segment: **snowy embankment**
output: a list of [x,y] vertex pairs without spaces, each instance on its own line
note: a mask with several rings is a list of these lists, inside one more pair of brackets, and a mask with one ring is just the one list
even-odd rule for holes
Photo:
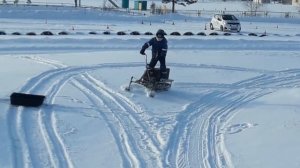
[[[141,38],[119,38],[115,36],[106,37],[101,38],[97,37],[91,38],[90,37],[78,38],[74,37],[70,38],[47,38],[43,37],[37,38],[21,38],[1,39],[0,53],[6,54],[11,53],[30,53],[34,52],[38,53],[53,52],[78,51],[88,51],[111,50],[134,50],[139,48],[141,44],[148,40],[145,35]],[[202,50],[274,50],[292,50],[297,51],[299,48],[299,41],[300,37],[249,37],[245,37],[238,35],[234,35],[234,37],[213,38],[209,37],[195,38],[190,37],[188,38],[169,38],[169,48],[172,50],[187,50],[191,49]],[[276,38],[276,41],[272,40]]]

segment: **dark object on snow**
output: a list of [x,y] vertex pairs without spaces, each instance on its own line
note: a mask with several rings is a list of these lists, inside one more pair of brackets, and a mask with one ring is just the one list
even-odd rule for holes
[[191,32],[186,32],[182,35],[189,36],[195,35]]
[[26,35],[35,36],[37,34],[34,32],[30,32],[26,33]]
[[257,36],[257,34],[253,33],[249,33],[248,36]]
[[207,35],[203,32],[199,32],[198,34],[197,32],[197,35],[201,36],[205,36]]
[[137,31],[134,31],[129,34],[131,35],[139,35],[141,34]]
[[10,97],[11,105],[23,106],[32,107],[37,107],[42,105],[45,98],[45,96],[41,95],[26,94],[22,93],[18,93],[14,92],[15,93],[12,93]]
[[145,32],[144,35],[153,35],[153,33],[151,32]]
[[68,35],[69,33],[65,31],[61,31],[63,32],[59,32],[58,35]]
[[110,35],[111,34],[110,31],[104,31],[103,34],[106,35]]
[[122,31],[118,32],[117,31],[117,35],[126,35],[126,33]]
[[91,35],[96,35],[98,33],[93,31],[88,33]]
[[17,32],[13,32],[12,35],[21,35],[21,33]]
[[226,33],[228,32],[224,33],[224,36],[230,36],[232,34],[230,33]]
[[173,32],[169,34],[175,36],[179,36],[182,35],[178,32]]
[[40,34],[42,35],[52,35],[54,34],[50,31],[45,31]]
[[217,32],[213,32],[208,35],[214,36],[219,35]]
[[266,34],[262,34],[258,37],[263,37],[268,36]]
[[0,31],[0,35],[5,35],[7,34],[3,31]]

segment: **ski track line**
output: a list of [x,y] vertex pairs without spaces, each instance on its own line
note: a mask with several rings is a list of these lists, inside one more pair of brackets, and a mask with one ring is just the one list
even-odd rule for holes
[[[73,166],[69,157],[67,153],[66,147],[64,147],[64,144],[56,129],[55,130],[56,127],[52,124],[55,124],[56,119],[55,121],[54,113],[51,111],[44,113],[40,116],[44,115],[46,117],[43,117],[49,120],[49,122],[39,122],[41,123],[45,123],[44,126],[39,126],[42,128],[46,127],[46,128],[43,132],[49,131],[48,132],[49,136],[45,135],[45,133],[43,134],[45,138],[45,142],[48,142],[50,138],[54,141],[51,142],[60,142],[58,143],[53,143],[55,144],[50,146],[55,146],[55,149],[52,153],[49,148],[50,145],[48,145],[47,144],[48,148],[51,157],[55,152],[55,154],[59,154],[64,153],[64,155],[59,156],[60,159],[58,159],[59,165],[58,167],[73,167]],[[57,70],[57,72],[54,71],[49,73],[50,75],[54,76],[53,78],[57,80],[53,82],[50,82],[52,78],[46,78],[42,80],[45,81],[45,84],[50,83],[57,83],[52,86],[52,91],[48,91],[50,99],[47,101],[52,101],[56,94],[67,80],[72,77],[72,76],[77,75],[77,71],[71,72],[74,70],[68,70],[68,68],[64,68],[67,70]],[[88,68],[84,68],[78,68],[79,71],[91,70]],[[40,77],[37,77],[37,79],[33,79],[33,81],[42,81]],[[59,75],[64,77],[64,79],[56,79]],[[55,66],[52,62],[48,62],[48,64]],[[39,86],[42,88],[48,88],[44,86]],[[91,67],[92,70],[96,67]],[[62,162],[64,161],[65,159],[67,163]],[[38,85],[45,85],[42,83]],[[38,90],[32,90],[32,92],[36,91]],[[39,119],[42,120],[43,118]],[[67,72],[70,71],[69,73]],[[44,76],[46,75],[41,75]],[[28,82],[31,83],[33,82]],[[56,151],[59,150],[61,151]]]
[[[53,75],[54,74],[58,74],[58,75],[54,75],[54,76],[58,76],[59,74],[63,74],[61,73],[67,74],[67,73],[62,71],[63,72],[57,72],[60,71],[61,70],[57,70],[57,71],[56,73],[54,69],[53,72],[49,71],[46,72]],[[31,91],[35,91],[40,89],[45,88],[45,86],[41,86],[41,84],[36,84],[35,87],[36,85],[37,89]],[[37,78],[32,78],[32,81],[37,82],[42,80],[42,78],[40,77],[35,77]],[[59,90],[58,88],[63,85],[61,84],[57,84],[53,86],[54,89],[52,90]],[[60,83],[65,83],[66,80],[70,78],[68,77],[64,77],[67,79],[65,80],[60,80]],[[55,67],[56,66],[52,64],[54,63],[49,62],[46,64],[49,64]],[[45,63],[47,62],[43,62],[42,60],[40,60],[36,62],[41,62]],[[52,91],[49,93],[56,93],[56,91]],[[48,128],[47,130],[46,128],[47,131],[52,130]],[[49,79],[46,79],[48,80],[44,80],[47,81],[49,82]],[[47,76],[45,75],[39,75],[42,76]],[[27,88],[28,90],[30,89],[28,88]],[[33,82],[28,82],[31,83]],[[51,122],[46,122],[49,123]],[[44,137],[46,136],[45,134]],[[92,69],[94,69],[93,67]],[[89,68],[88,70],[90,70]],[[45,139],[47,139],[46,137]],[[59,137],[58,139],[60,139]]]
[[152,130],[148,130],[149,125],[146,124],[145,121],[146,120],[152,117],[145,114],[142,110],[142,109],[129,99],[124,96],[118,92],[115,91],[111,89],[107,86],[105,84],[89,75],[88,74],[86,78],[93,82],[104,91],[108,93],[115,99],[116,103],[121,105],[121,106],[125,107],[125,111],[123,112],[129,113],[134,121],[138,123],[143,129],[147,135],[151,140],[156,149],[159,149],[160,144],[158,140],[150,135],[154,133],[150,131]]
[[[36,82],[41,80],[41,78],[39,77],[35,78],[34,78],[31,80]],[[45,86],[40,87],[42,86],[39,85],[35,85],[39,88],[44,88]],[[63,72],[54,72],[51,74],[55,73],[59,73],[58,74]],[[56,86],[61,86],[61,84],[57,84]],[[55,92],[51,91],[53,92],[49,92],[52,93],[57,93]],[[52,63],[48,63],[52,65],[54,64]],[[37,62],[42,62],[40,60]],[[47,129],[48,131],[51,129]],[[50,79],[46,80],[49,81],[49,80]],[[44,61],[43,63],[45,63]],[[46,76],[45,74],[44,76]],[[30,83],[32,83],[31,81]],[[64,83],[63,81],[62,83]],[[49,74],[49,71],[48,72]]]
[[[81,91],[90,101],[94,107],[95,109],[101,116],[106,123],[111,132],[113,136],[121,156],[122,162],[123,167],[133,167],[132,159],[130,157],[127,153],[126,150],[126,146],[124,146],[122,142],[124,141],[124,136],[122,135],[124,131],[121,126],[119,129],[120,125],[115,122],[114,116],[110,116],[102,111],[107,111],[107,109],[109,109],[99,97],[92,92],[92,89],[89,89],[89,86],[82,82],[78,82],[77,80],[73,81],[73,85]],[[100,105],[98,104],[101,103]]]
[[[9,133],[11,137],[13,142],[12,146],[18,146],[18,150],[14,150],[13,157],[14,159],[18,159],[13,161],[15,163],[15,167],[33,167],[36,165],[43,164],[39,166],[45,167],[42,159],[40,158],[39,154],[31,151],[36,150],[36,144],[28,145],[31,141],[32,142],[36,141],[30,137],[31,133],[30,130],[35,129],[34,122],[37,126],[36,119],[31,117],[39,113],[34,107],[29,110],[22,107],[11,107],[8,112],[8,117],[12,122],[16,124],[16,125],[9,124]],[[38,80],[47,76],[47,74],[42,74],[26,83],[21,91],[26,93],[28,91],[32,90],[36,85],[31,88],[30,86],[32,82],[39,82],[42,80]],[[49,143],[48,145],[48,149],[42,148],[41,147],[40,151],[49,151]],[[53,165],[54,164],[53,159],[50,154],[50,159]],[[48,144],[48,139],[44,141]],[[43,130],[42,133],[43,135]],[[48,164],[50,163],[45,163]]]
[[[30,157],[31,166],[36,167],[43,167],[51,165],[55,167],[73,167],[71,163],[66,166],[65,161],[69,162],[68,157],[64,151],[66,151],[66,149],[61,142],[60,144],[54,142],[60,142],[59,139],[60,139],[55,132],[50,130],[56,130],[50,127],[54,127],[53,126],[50,121],[48,123],[43,120],[45,119],[49,119],[52,113],[42,112],[42,109],[38,109],[22,108],[23,110],[18,113],[21,119],[22,129],[24,136],[21,135],[23,143],[29,144],[35,142],[40,137],[36,134],[40,131],[42,135],[43,140],[38,141],[36,142],[44,141],[46,147],[42,147],[44,146],[35,144],[27,145],[29,149],[28,149]],[[28,82],[28,83],[24,88],[26,89],[21,89],[22,92],[34,92],[39,93],[50,83],[54,83],[53,87],[57,85],[63,85],[61,84],[67,80],[58,80],[62,83],[56,81],[52,82],[51,81],[52,76],[60,75],[56,72],[51,75],[51,72],[48,78],[47,75],[42,74],[40,78],[41,80],[37,80],[38,83],[31,88],[27,85],[31,85],[32,81]],[[48,157],[43,155],[45,154],[41,154],[40,151],[48,151],[49,159],[44,159]],[[54,98],[50,96],[49,101]],[[38,127],[41,130],[37,130]],[[55,155],[59,155],[56,157],[55,159]],[[61,148],[57,147],[60,145]],[[47,161],[50,160],[50,163]],[[37,79],[33,79],[34,81]],[[35,132],[32,130],[36,130]],[[59,156],[63,154],[63,156]],[[63,148],[63,150],[60,149]]]
[[[246,71],[243,69],[233,68],[227,67],[223,68],[225,67],[219,67],[223,69],[234,70],[239,70]],[[208,67],[209,66],[204,66],[204,68],[216,68],[216,66]],[[185,65],[181,65],[181,67],[188,67]],[[199,65],[197,65],[194,67],[198,67],[199,69]],[[245,69],[248,71],[249,71],[249,69]],[[180,64],[176,65],[179,66],[180,66]],[[201,66],[203,67],[203,65],[200,65]],[[191,65],[188,66],[191,67]]]
[[24,135],[20,123],[20,116],[19,118],[20,109],[14,109],[14,107],[10,107],[8,110],[7,116],[8,122],[8,130],[9,136],[11,140],[12,144],[11,145],[13,157],[13,162],[12,160],[13,167],[18,168],[27,168],[31,167],[28,145],[23,141]]
[[[91,76],[86,75],[84,76],[88,76],[84,78],[89,79],[91,80],[91,78],[94,82],[95,80],[96,79],[92,79]],[[132,106],[133,103],[131,103],[131,106],[129,103],[129,107],[130,105],[132,108],[133,104]],[[136,128],[137,126],[136,122],[135,124],[132,125],[135,125]],[[135,110],[134,113],[137,113]],[[129,148],[131,145],[128,145]],[[128,99],[126,102],[128,103]],[[155,152],[158,153],[160,152]],[[136,107],[135,109],[137,109]],[[138,167],[137,165],[136,167]],[[83,76],[83,75],[82,74],[82,76]],[[60,85],[59,84],[59,86],[60,86]],[[107,90],[107,89],[106,88],[106,90]],[[124,99],[124,98],[123,97],[123,99]],[[126,99],[125,98],[125,100],[126,100]],[[121,102],[121,101],[120,100],[120,102]],[[119,106],[120,106],[120,105],[119,104]],[[140,121],[140,123],[141,123],[141,122]],[[144,126],[144,128],[145,128],[145,127]],[[145,136],[145,135],[144,134],[144,136]],[[134,159],[133,158],[133,160],[134,160]]]
[[[251,83],[251,79],[245,82],[241,82],[237,85],[234,87],[239,87],[243,86],[247,88],[253,88],[250,86],[255,85],[256,88],[260,86],[260,89],[251,90],[251,92],[245,93],[244,94],[245,98],[243,98],[247,100],[242,101],[238,101],[234,102],[233,100],[231,109],[232,108],[240,103],[242,105],[270,93],[274,92],[280,88],[284,88],[299,87],[299,75],[300,71],[298,70],[291,70],[293,71],[287,70],[289,71],[282,71],[278,72],[268,75],[261,75],[261,76],[257,78],[253,78]],[[229,112],[234,110],[228,110],[228,112],[221,112],[220,114],[216,113],[217,114],[210,119],[212,119],[211,123],[216,123],[218,122],[220,124],[215,124],[213,125],[217,128],[214,129],[220,131],[223,129],[222,124],[224,128],[224,123],[226,123],[226,119],[228,120],[232,115],[234,115]],[[221,157],[217,158],[218,166],[232,166],[229,162],[229,164],[225,163],[228,158],[227,159],[222,156],[225,156],[226,158],[226,154],[221,154],[223,155],[216,155]],[[222,153],[221,151],[223,150],[223,153],[228,153],[224,148],[225,147],[224,143],[222,147],[222,144],[220,147],[220,145],[216,148],[216,152]],[[225,142],[223,141],[222,140],[220,144]],[[219,135],[223,136],[225,135],[221,134]],[[239,95],[237,96],[241,96],[243,95]],[[295,84],[297,83],[298,85]],[[265,89],[268,88],[267,90]],[[219,128],[216,127],[221,127]]]
[[[201,120],[203,117],[201,113],[207,109],[214,107],[214,103],[215,103],[214,99],[211,99],[211,97],[215,97],[214,95],[218,93],[211,92],[205,91],[207,92],[201,93],[205,95],[195,102],[189,105],[184,111],[179,114],[176,118],[177,123],[172,134],[171,134],[169,138],[170,140],[166,149],[165,156],[165,163],[164,167],[171,167],[169,168],[178,167],[188,167],[189,163],[185,160],[182,158],[186,158],[186,154],[185,153],[187,149],[181,144],[186,141],[186,137],[191,134],[188,134],[188,131],[194,120],[201,115]],[[209,103],[204,104],[201,102],[208,102],[210,99]],[[186,150],[180,150],[178,149],[183,149],[182,148]]]
[[[123,123],[125,129],[128,136],[131,137],[131,141],[125,143],[129,144],[132,143],[139,146],[134,150],[137,156],[142,157],[144,158],[139,158],[140,165],[135,167],[161,167],[161,161],[158,156],[160,155],[159,143],[156,138],[151,135],[155,134],[149,130],[148,131],[149,125],[145,125],[142,119],[145,116],[139,116],[136,114],[145,114],[137,107],[125,97],[108,88],[107,86],[89,75],[85,75],[87,80],[93,85],[97,87],[96,89],[109,98],[108,101],[112,101],[117,107],[112,107],[112,111],[119,121]],[[118,108],[120,110],[113,110]],[[103,99],[103,96],[99,97]]]
[[[300,77],[300,70],[298,69],[292,69],[294,70],[281,71],[277,73],[271,74],[272,78],[270,78],[266,76],[266,80],[260,80],[260,86],[264,86],[264,88],[267,84],[267,88],[271,88],[266,90],[265,88],[253,90],[247,95],[246,96],[243,90],[244,95],[246,100],[241,101],[241,100],[237,101],[237,103],[233,101],[231,107],[232,108],[240,106],[254,100],[263,96],[274,92],[281,88],[290,88],[299,87]],[[221,135],[221,139],[217,139],[222,143],[214,143],[218,145],[215,148],[217,154],[218,152],[218,166],[228,166],[233,167],[232,162],[231,164],[230,158],[226,158],[228,155],[224,141],[220,140],[224,138],[224,134],[219,134]],[[225,129],[225,125],[230,118],[233,114],[230,112],[234,110],[230,110],[219,113],[214,113],[217,114],[210,119],[214,119],[210,123],[218,123],[214,125],[216,132],[220,132]],[[259,83],[255,80],[253,80],[252,85]],[[241,105],[237,104],[241,103]]]
[[[9,127],[9,133],[11,138],[13,139],[12,146],[19,148],[13,153],[14,163],[15,167],[29,167],[39,165],[40,159],[35,150],[38,151],[37,149],[28,146],[33,137],[28,137],[30,134],[26,136],[23,134],[30,133],[30,128],[35,126],[35,124],[39,125],[40,130],[43,136],[50,159],[53,166],[58,166],[67,165],[64,167],[72,167],[72,162],[69,156],[68,156],[66,147],[56,128],[55,114],[51,111],[48,115],[40,110],[37,115],[28,115],[33,112],[26,111],[22,107],[16,108],[12,107],[9,110],[7,119],[15,119],[15,125]],[[52,95],[48,101],[53,103],[55,96],[60,89],[70,78],[84,72],[107,67],[126,67],[141,66],[141,64],[134,63],[130,64],[104,64],[86,67],[75,67],[52,70],[47,71],[33,78],[27,82],[21,90],[22,92],[38,93],[42,92],[52,94]],[[158,142],[149,134],[150,138],[148,137],[152,142],[151,149],[155,149],[156,153],[160,150]],[[128,100],[120,100],[120,95],[115,104],[122,104],[126,103],[132,111],[130,115],[138,111],[132,110],[132,104],[128,104]],[[50,65],[59,67],[55,62],[33,59],[37,62],[43,62]],[[111,95],[115,95],[115,93],[108,93],[107,88],[102,89],[102,93],[106,89],[105,94],[110,94],[111,100],[117,98]],[[186,67],[191,67],[191,65],[181,64],[174,64],[175,66]],[[208,68],[203,65],[196,65],[193,67],[204,68]],[[37,118],[38,118],[38,123],[30,122]],[[231,70],[230,67],[220,67],[223,69]],[[53,156],[59,153],[59,152],[64,154],[61,156]],[[247,69],[243,69],[233,68],[237,70],[247,71]],[[141,158],[137,158],[140,162],[144,162]],[[139,119],[133,116],[134,120]],[[131,118],[129,121],[134,122]],[[54,83],[50,85],[50,87],[48,83]],[[45,164],[50,164],[47,161]],[[50,89],[45,91],[46,88]],[[31,57],[26,59],[30,59],[33,57]],[[63,77],[63,80],[59,79]],[[145,163],[141,163],[143,166]]]
[[253,100],[268,94],[268,92],[264,93],[262,90],[258,92],[253,94],[253,97],[251,96],[252,94],[246,95],[241,95],[238,93],[230,93],[223,98],[221,99],[226,99],[231,98],[231,102],[230,102],[225,106],[217,110],[212,112],[212,116],[211,114],[206,121],[208,126],[207,131],[207,140],[202,143],[206,143],[208,153],[207,160],[205,160],[209,163],[210,167],[232,167],[231,160],[226,160],[227,155],[222,155],[223,151],[219,150],[218,146],[222,141],[222,139],[220,139],[220,133],[218,128],[220,120],[224,121],[224,116],[240,107],[245,104],[248,103]]
[[[220,133],[226,122],[233,114],[235,110],[248,103],[267,94],[274,92],[281,88],[299,87],[300,79],[300,70],[290,70],[286,71],[275,72],[268,75],[264,74],[259,76],[233,84],[232,88],[218,93],[216,93],[221,91],[214,91],[206,95],[205,97],[210,98],[212,93],[216,92],[214,101],[219,103],[212,102],[213,106],[209,107],[209,104],[204,104],[200,101],[198,101],[188,107],[182,114],[189,113],[187,118],[192,120],[184,120],[185,125],[178,124],[175,130],[180,134],[175,134],[172,136],[179,137],[176,143],[178,143],[168,147],[166,154],[167,161],[165,164],[170,167],[192,167],[204,160],[202,167],[210,168],[219,167],[234,167],[230,159],[229,152],[227,152],[224,140],[224,135]],[[193,148],[202,151],[202,155],[198,155],[196,160],[193,154]],[[193,123],[200,123],[187,134],[185,130],[189,131],[189,124]],[[176,152],[178,153],[171,156],[167,153],[172,153]],[[245,92],[245,88],[253,90]],[[184,136],[190,137],[185,141]],[[186,147],[183,151],[180,146]],[[184,151],[189,151],[185,155]],[[203,139],[199,143],[199,139]],[[177,152],[173,150],[178,149]],[[204,115],[208,115],[205,118]],[[208,102],[207,100],[203,102]]]
[[[48,151],[49,155],[52,166],[57,167],[68,167],[63,165],[64,160],[67,160],[68,156],[60,156],[60,160],[59,158],[58,161],[54,161],[54,156],[55,154],[59,155],[64,152],[58,150],[57,143],[53,145],[50,140],[55,138],[59,140],[60,139],[55,132],[51,131],[46,134],[47,131],[54,130],[49,128],[49,124],[41,125],[42,124],[47,123],[42,121],[44,117],[42,116],[45,115],[48,119],[47,112],[42,114],[41,109],[37,112],[36,108],[30,110],[21,108],[10,108],[8,114],[8,118],[12,119],[12,121],[19,119],[15,128],[13,126],[9,127],[9,132],[12,139],[18,139],[14,140],[12,146],[21,146],[21,150],[17,150],[17,151],[13,153],[14,163],[18,163],[15,167],[45,167],[45,165],[49,165],[51,163],[44,163],[39,153],[39,151]],[[52,82],[49,80],[52,76],[56,76],[65,72],[61,71],[50,70],[35,77],[28,81],[21,90],[23,92],[38,92],[39,89],[34,88],[46,88],[43,86]],[[37,144],[27,145],[31,142],[34,142],[34,137],[30,137],[31,133],[30,131],[37,126],[34,125],[38,125],[41,130],[47,150],[43,150],[44,148],[39,149],[34,148]],[[35,122],[35,118],[38,118],[38,123],[32,124]],[[24,155],[24,159],[21,160],[20,155]],[[38,112],[38,117],[32,118]],[[72,163],[67,166],[72,168]],[[66,149],[62,150],[66,152]],[[31,84],[34,83],[34,85]],[[63,144],[60,145],[63,146]]]
[[[113,101],[109,94],[100,89],[92,82],[87,79],[84,79],[79,83],[86,87],[83,89],[88,90],[88,94],[92,94],[93,97],[95,97],[93,101],[97,109],[104,109],[98,105],[97,102],[104,102],[100,105],[107,107],[105,108],[108,109],[108,112],[102,112],[98,110],[107,121],[110,121],[110,128],[112,128],[111,132],[112,132],[114,136],[119,138],[115,139],[116,143],[119,147],[120,152],[122,152],[122,159],[127,159],[123,161],[123,165],[125,164],[130,167],[142,167],[142,165],[145,165],[143,159],[139,158],[140,154],[135,143],[134,139],[134,135],[129,134],[132,132],[140,128],[127,122],[129,116],[122,113],[124,109],[114,102]],[[138,133],[134,132],[134,133],[137,138],[141,138]],[[116,114],[120,113],[122,114]]]
[[[216,68],[216,66],[210,66],[204,65],[206,66],[202,65],[194,65],[194,66],[183,64],[173,64],[179,67],[187,67],[191,68],[189,67],[197,68],[201,67],[206,68]],[[233,70],[244,71],[249,71],[260,72],[263,70],[256,70],[250,69],[252,70],[248,69],[238,68],[227,67],[221,66],[223,67],[219,67],[219,69]],[[115,95],[114,93],[110,95]]]

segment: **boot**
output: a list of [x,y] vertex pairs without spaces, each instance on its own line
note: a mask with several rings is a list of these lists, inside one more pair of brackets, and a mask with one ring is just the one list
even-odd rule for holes
[[168,75],[166,71],[165,72],[161,72],[161,76],[160,81],[162,82],[168,79]]

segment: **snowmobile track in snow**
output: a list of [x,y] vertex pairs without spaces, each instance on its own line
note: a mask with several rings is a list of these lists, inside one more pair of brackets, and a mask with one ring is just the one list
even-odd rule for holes
[[[299,68],[294,70],[282,71],[265,74],[229,85],[224,88],[219,87],[214,90],[210,89],[207,89],[207,93],[202,98],[188,106],[185,111],[181,112],[177,117],[180,122],[176,126],[170,138],[177,140],[169,145],[166,152],[166,162],[164,167],[198,167],[198,166],[207,168],[222,167],[233,167],[229,154],[224,143],[224,131],[226,123],[237,109],[250,102],[263,96],[276,91],[281,88],[287,88],[300,87],[300,72]],[[199,151],[203,151],[199,155]]]
[[[31,92],[29,91],[38,92],[42,92],[42,89],[52,88],[50,91],[44,91],[46,95],[51,95],[49,99],[47,96],[47,102],[54,103],[51,102],[57,93],[67,80],[68,80],[73,76],[78,75],[78,71],[82,71],[82,73],[95,69],[103,67],[98,65],[93,67],[87,67],[79,68],[75,67],[74,70],[68,68],[64,68],[52,70],[46,72],[30,80],[27,85],[25,85],[22,90],[24,92]],[[137,125],[142,125],[140,121],[138,122],[134,121],[134,113],[135,114],[141,113],[136,106],[135,108],[134,106],[135,105],[127,100],[118,101],[114,99],[124,99],[124,97],[109,96],[109,92],[107,88],[99,92],[97,88],[94,91],[107,96],[110,97],[110,101],[113,100],[119,107],[111,110],[111,111],[115,118],[119,118],[120,123],[125,122],[120,119],[119,111],[132,111],[131,114],[124,114],[131,117],[128,118],[133,118],[128,124],[126,122],[122,125],[128,125],[135,126],[132,130],[127,132],[131,132],[136,129]],[[33,155],[39,152],[35,152],[34,149],[22,149],[13,155],[18,155],[22,154],[28,158],[26,162],[25,160],[22,165],[21,162],[19,166],[26,165],[25,162],[31,164],[27,165],[30,167],[33,165],[38,165],[38,163],[31,163],[38,159],[33,157]],[[45,140],[46,145],[48,148],[49,157],[53,158],[56,152],[51,152],[49,148],[50,148],[48,143],[49,139],[47,138],[50,134],[59,137],[59,134],[53,134],[52,131],[54,129],[49,127],[43,130],[43,128],[46,127],[42,125],[38,126],[44,131],[41,132],[42,136]],[[133,157],[137,156],[132,153],[130,146],[135,146],[127,144],[122,148],[126,149],[127,153],[126,157],[131,157],[130,162],[136,162],[134,163],[128,164],[132,166],[137,167],[140,167],[136,165],[144,164],[139,160]],[[72,167],[72,163],[68,156],[64,158],[62,157],[57,160],[61,161],[65,160],[70,163],[65,164],[68,166],[62,166],[64,163],[58,164],[54,161],[50,164],[56,167]],[[57,68],[63,65],[61,64],[57,66],[55,62],[46,61],[36,57],[34,58],[28,58],[27,59],[35,60],[37,62],[51,65]],[[56,121],[54,115],[52,118],[48,117],[49,121],[45,121],[39,120],[41,124],[49,125],[49,123],[54,124],[52,120]],[[15,143],[14,145],[26,146],[31,141],[19,136],[20,139],[23,139],[21,144]],[[85,74],[80,76],[90,83],[96,80],[89,76],[90,75]],[[91,84],[84,84],[85,88],[81,90],[87,90],[93,88],[94,85],[98,83],[93,83]],[[61,138],[57,138],[61,145],[64,152],[66,152],[66,148],[65,148]],[[30,124],[25,124],[21,127],[25,128],[22,130],[25,132],[29,130],[28,125]],[[144,132],[140,132],[138,137],[144,137],[142,136],[148,137],[149,135]],[[41,90],[37,90],[31,89],[28,85],[32,86],[33,85],[41,89]],[[121,128],[125,133],[122,135],[128,138],[129,135],[126,134],[126,128]],[[57,83],[51,86],[43,86],[47,83]],[[13,134],[20,132],[10,129],[10,133]],[[82,84],[84,80],[78,78],[77,82]],[[132,142],[134,136],[130,135],[131,141],[127,140],[124,142]],[[54,144],[50,145],[53,146],[57,146],[54,138],[52,138]],[[52,77],[57,80],[53,82],[50,82]],[[58,146],[55,150],[59,153],[60,148]],[[16,157],[15,160],[20,162],[21,159]],[[126,103],[127,107],[121,105],[121,103]],[[156,145],[152,145],[156,147],[158,143],[156,141]],[[115,111],[117,108],[121,108],[119,110]],[[116,144],[122,144],[121,141]],[[138,150],[135,150],[135,153],[138,153]],[[153,142],[145,142],[148,144]],[[143,144],[140,146],[148,146]],[[153,152],[158,153],[157,150]],[[53,124],[52,127],[56,127]],[[144,128],[140,130],[145,130]],[[149,139],[154,139],[150,137]],[[146,160],[150,160],[149,158]],[[41,82],[44,81],[45,83]],[[67,155],[67,153],[64,154]]]
[[[30,79],[19,91],[47,95],[46,105],[40,108],[10,107],[7,112],[9,134],[11,139],[13,151],[13,167],[74,167],[68,148],[58,130],[56,115],[51,105],[61,88],[69,81],[74,86],[84,93],[107,123],[121,154],[122,167],[202,167],[206,168],[221,167],[232,167],[231,159],[224,143],[224,131],[227,122],[237,109],[250,102],[263,96],[276,91],[281,88],[300,87],[300,70],[296,69],[278,72],[244,68],[209,65],[179,64],[169,64],[174,67],[191,68],[219,69],[259,73],[259,76],[231,84],[225,85],[218,85],[214,88],[208,88],[203,84],[190,84],[191,87],[202,87],[203,95],[178,114],[175,119],[177,123],[173,128],[166,146],[162,147],[155,134],[155,127],[148,122],[151,117],[132,101],[121,93],[111,89],[99,80],[92,76],[87,72],[108,67],[139,67],[144,65],[135,63],[117,64],[103,64],[91,66],[76,67],[68,67],[59,62],[38,57],[20,57],[28,60],[48,65],[55,68]],[[178,83],[176,87],[183,87],[187,85]],[[41,155],[39,151],[48,151]]]

